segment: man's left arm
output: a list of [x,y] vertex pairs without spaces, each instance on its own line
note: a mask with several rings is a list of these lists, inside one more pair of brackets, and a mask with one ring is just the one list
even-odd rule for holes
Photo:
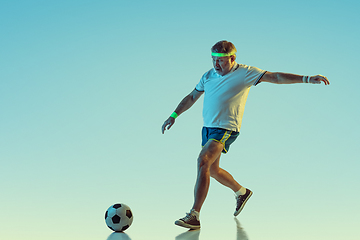
[[305,76],[288,73],[276,72],[266,72],[262,77],[259,82],[266,82],[278,84],[287,84],[300,83],[304,83],[321,84],[322,81],[325,85],[329,85],[330,83],[326,77],[321,75],[309,76]]

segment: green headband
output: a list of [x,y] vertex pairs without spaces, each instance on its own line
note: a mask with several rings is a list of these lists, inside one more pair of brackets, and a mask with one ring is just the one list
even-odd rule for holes
[[212,54],[210,55],[217,57],[223,57],[235,55],[236,52],[224,53],[218,53],[212,52]]

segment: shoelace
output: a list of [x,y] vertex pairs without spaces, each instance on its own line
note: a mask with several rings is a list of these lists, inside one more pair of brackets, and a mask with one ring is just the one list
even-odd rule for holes
[[236,211],[237,210],[239,209],[241,204],[243,201],[243,200],[242,196],[237,197],[236,195],[235,197],[237,201]]
[[190,213],[186,213],[186,216],[182,219],[185,221],[187,221],[193,218],[194,217],[196,217]]

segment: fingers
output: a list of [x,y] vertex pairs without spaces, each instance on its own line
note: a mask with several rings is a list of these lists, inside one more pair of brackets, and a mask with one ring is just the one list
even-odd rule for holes
[[328,79],[326,79],[328,78],[322,75],[317,75],[313,78],[315,78],[314,81],[314,83],[320,84],[322,81],[325,85],[329,85],[330,83]]
[[323,80],[322,81],[326,84],[324,85],[329,85],[330,83],[328,79],[324,76],[320,75],[321,76]]
[[167,129],[168,130],[172,127],[173,123],[169,123]]
[[325,85],[329,85],[330,83],[329,81],[325,76],[321,75],[317,75],[311,78],[314,78],[310,80],[312,80],[312,83],[317,84],[321,84],[322,81]]
[[[163,135],[167,126],[168,124],[169,126],[169,124],[166,120],[162,126],[162,133]],[[168,128],[169,130],[169,127]]]
[[171,128],[175,121],[175,119],[171,117],[169,117],[164,123],[162,126],[162,134],[164,134],[165,130],[169,130]]

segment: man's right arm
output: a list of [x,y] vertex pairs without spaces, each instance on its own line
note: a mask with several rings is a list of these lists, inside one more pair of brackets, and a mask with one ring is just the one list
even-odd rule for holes
[[[190,108],[200,97],[203,93],[204,92],[200,92],[195,89],[192,92],[185,97],[184,97],[175,110],[175,112],[178,116]],[[165,130],[169,130],[175,122],[175,118],[173,117],[169,117],[164,123],[162,126],[162,132],[164,135]]]

